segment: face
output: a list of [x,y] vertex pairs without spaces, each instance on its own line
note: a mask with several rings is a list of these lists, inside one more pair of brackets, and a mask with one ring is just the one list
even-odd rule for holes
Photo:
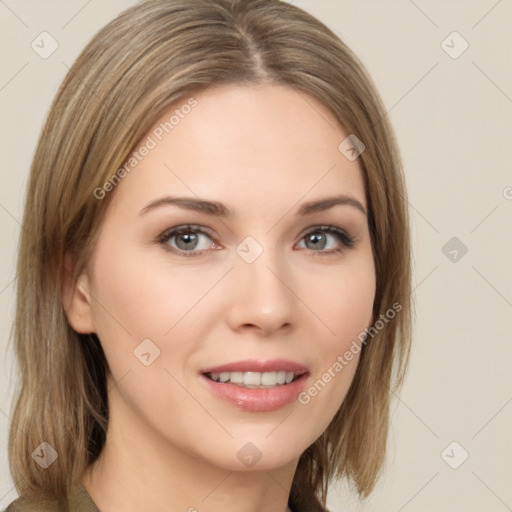
[[294,460],[322,434],[341,405],[356,370],[359,354],[353,349],[351,360],[343,356],[371,323],[375,286],[375,271],[367,220],[364,184],[358,161],[350,161],[337,148],[346,137],[329,111],[313,98],[283,86],[231,86],[216,87],[195,96],[195,107],[182,109],[169,134],[161,127],[186,100],[161,117],[139,145],[155,146],[138,152],[141,161],[116,186],[88,266],[79,279],[83,299],[78,320],[70,320],[77,331],[98,333],[111,371],[109,378],[116,394],[114,414],[122,415],[126,431],[133,427],[164,450],[171,448],[229,470],[267,469],[280,467]]

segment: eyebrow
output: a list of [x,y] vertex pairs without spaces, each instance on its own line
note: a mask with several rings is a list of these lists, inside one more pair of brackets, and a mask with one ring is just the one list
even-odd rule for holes
[[[225,218],[232,215],[228,207],[220,202],[190,197],[178,197],[166,196],[151,202],[141,210],[140,216],[163,206],[174,205],[184,209],[201,212],[210,215]],[[303,217],[327,210],[335,206],[340,205],[352,206],[367,216],[366,210],[362,203],[353,197],[346,195],[338,195],[308,202],[301,205],[296,215]]]

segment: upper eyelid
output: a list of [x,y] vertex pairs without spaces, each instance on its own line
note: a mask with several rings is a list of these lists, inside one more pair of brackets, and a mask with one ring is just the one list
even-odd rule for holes
[[202,232],[210,235],[214,233],[212,229],[202,225],[192,224],[183,224],[171,228],[165,229],[160,236],[164,236],[173,233],[186,230]]

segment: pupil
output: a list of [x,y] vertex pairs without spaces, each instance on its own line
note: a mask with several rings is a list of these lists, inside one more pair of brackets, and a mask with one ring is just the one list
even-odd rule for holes
[[[182,234],[177,237],[177,244],[180,248],[181,249],[193,249],[194,247],[195,242],[197,242],[197,236],[196,234],[188,233],[184,233],[186,234]],[[184,244],[180,244],[179,241],[181,240],[185,240]]]
[[[320,247],[322,250],[325,246],[325,236],[326,235],[322,234],[320,236],[317,234],[311,234],[309,237],[309,241],[312,241],[316,243],[314,243],[313,247]],[[316,242],[320,241],[321,242],[317,243]],[[322,239],[323,236],[323,241]]]

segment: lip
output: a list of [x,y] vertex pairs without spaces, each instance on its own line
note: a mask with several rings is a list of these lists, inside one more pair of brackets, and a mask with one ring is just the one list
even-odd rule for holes
[[308,370],[305,366],[289,360],[279,359],[275,359],[273,360],[264,361],[252,360],[246,360],[229,363],[220,366],[210,367],[201,370],[201,373],[242,372],[248,372],[252,371],[264,373],[265,372],[280,371],[293,372],[297,374],[302,374],[307,372]]
[[[305,387],[309,373],[307,368],[301,364],[286,360],[277,360],[263,361],[265,362],[253,360],[239,361],[205,369],[201,371],[200,378],[205,384],[215,397],[219,398],[240,409],[252,412],[268,412],[280,409],[294,402]],[[266,389],[248,388],[228,383],[215,382],[204,374],[209,373],[234,372],[245,372],[252,371],[263,372],[278,371],[280,370],[295,373],[299,375],[293,382]]]

